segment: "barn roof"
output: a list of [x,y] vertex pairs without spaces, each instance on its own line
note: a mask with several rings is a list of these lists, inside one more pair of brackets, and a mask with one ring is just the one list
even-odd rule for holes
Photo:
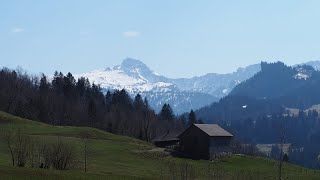
[[212,137],[222,136],[225,137],[233,137],[233,135],[228,132],[219,126],[220,125],[214,124],[193,124],[208,135]]
[[178,138],[179,133],[177,132],[168,132],[170,131],[166,132],[166,133],[156,137],[153,141],[153,142],[157,142],[170,141],[176,141],[180,140]]

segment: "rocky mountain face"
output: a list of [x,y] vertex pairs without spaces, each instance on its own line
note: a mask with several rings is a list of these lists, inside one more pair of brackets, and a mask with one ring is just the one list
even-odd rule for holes
[[[197,109],[217,101],[231,92],[235,86],[252,77],[261,70],[260,64],[256,64],[243,68],[239,68],[236,72],[224,74],[210,73],[202,76],[198,76],[191,78],[169,78],[158,74],[151,70],[149,67],[139,60],[127,58],[119,65],[114,67],[91,71],[86,73],[75,75],[77,77],[87,77],[90,81],[100,85],[105,90],[125,89],[132,95],[139,93],[148,99],[150,104],[156,111],[160,110],[164,103],[169,103],[174,109],[176,113],[181,113],[189,111],[192,109]],[[318,61],[309,62],[311,66],[318,68],[320,67],[320,62]]]
[[172,83],[176,84],[178,88],[184,91],[200,92],[203,93],[209,94],[218,98],[220,98],[226,96],[235,86],[243,81],[248,79],[258,72],[260,71],[260,66],[259,64],[255,64],[249,66],[245,68],[239,68],[236,72],[225,74],[209,73],[203,76],[195,77],[188,79],[187,78],[173,79]]

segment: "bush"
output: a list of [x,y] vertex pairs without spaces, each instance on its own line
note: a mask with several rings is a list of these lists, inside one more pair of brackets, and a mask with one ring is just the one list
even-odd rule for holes
[[24,167],[29,164],[33,167],[37,167],[46,169],[53,168],[59,170],[66,170],[72,167],[74,162],[74,153],[73,148],[69,145],[62,142],[59,138],[56,143],[50,144],[46,143],[42,143],[37,139],[32,138],[26,134],[22,133],[20,129],[16,131],[11,131],[4,136],[6,142],[10,153],[12,164],[13,166]]
[[10,154],[12,162],[13,167],[14,166],[16,165],[20,167],[24,167],[27,163],[30,153],[30,137],[22,133],[20,129],[19,128],[16,132],[14,131],[10,131],[9,133],[5,135],[5,139],[9,150],[10,150]]
[[53,167],[54,168],[58,170],[65,170],[69,169],[72,165],[74,158],[73,154],[74,154],[71,146],[67,144],[63,143],[59,140],[58,142],[52,145],[51,150],[51,163]]

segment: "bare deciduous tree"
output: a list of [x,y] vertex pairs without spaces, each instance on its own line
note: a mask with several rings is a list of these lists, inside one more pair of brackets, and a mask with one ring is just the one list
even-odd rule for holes
[[58,170],[65,170],[71,167],[74,159],[74,155],[73,150],[71,146],[65,143],[63,143],[59,138],[58,141],[51,146],[51,153],[50,151],[51,157],[51,163],[53,167],[54,168]]
[[39,154],[39,150],[38,152],[37,149],[38,151],[37,146],[39,146],[39,139],[34,137],[30,139],[30,146],[29,144],[30,150],[29,148],[30,152],[30,163],[32,168],[36,167],[35,166],[35,162],[36,164],[35,159],[38,154]]
[[44,143],[40,143],[38,147],[38,162],[39,168],[43,168],[47,169],[50,168],[51,160],[51,152],[50,147],[49,145]]
[[28,160],[28,158],[30,154],[30,147],[29,149],[30,141],[30,137],[23,133],[22,132],[19,128],[17,131],[11,130],[4,135],[5,140],[10,153],[12,164],[14,166],[16,165],[20,167],[24,167],[26,164]]
[[8,132],[4,135],[4,138],[8,147],[10,153],[12,164],[12,166],[15,166],[15,159],[13,147],[13,143],[14,139],[13,141],[14,135],[12,130]]
[[29,154],[30,156],[30,151],[29,147],[30,143],[30,137],[25,134],[22,133],[20,129],[19,128],[16,134],[15,143],[15,148],[14,153],[16,157],[17,165],[17,166],[22,167],[24,167],[26,164],[28,160]]
[[145,140],[148,142],[150,142],[152,137],[150,136],[152,136],[151,133],[151,125],[154,118],[150,112],[145,112],[144,115],[144,126],[143,124],[144,132]]

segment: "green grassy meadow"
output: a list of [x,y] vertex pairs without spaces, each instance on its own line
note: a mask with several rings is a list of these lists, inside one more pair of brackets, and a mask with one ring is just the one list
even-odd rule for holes
[[[160,152],[150,152],[154,147],[149,143],[128,137],[116,135],[92,128],[82,127],[65,127],[55,126],[24,119],[1,112],[0,113],[0,179],[104,179],[169,179],[174,176],[171,171],[183,168],[185,163],[193,167],[194,179],[213,179],[213,176],[207,177],[208,173],[214,173],[218,177],[222,177],[217,172],[223,175],[224,179],[240,179],[244,177],[247,179],[275,179],[277,172],[277,167],[275,161],[262,158],[243,156],[233,156],[217,162],[211,162],[203,160],[192,160],[179,158],[175,158]],[[9,152],[3,137],[5,133],[15,129],[20,129],[28,135],[48,143],[54,142],[59,139],[71,145],[74,149],[77,162],[72,170],[61,171],[50,169],[43,169],[26,167],[24,168],[12,167]],[[283,176],[288,179],[320,179],[320,171],[309,170],[290,164],[285,164]],[[82,133],[89,133],[88,149],[89,153],[88,164],[88,172],[84,173],[83,167],[84,143],[80,137]]]

